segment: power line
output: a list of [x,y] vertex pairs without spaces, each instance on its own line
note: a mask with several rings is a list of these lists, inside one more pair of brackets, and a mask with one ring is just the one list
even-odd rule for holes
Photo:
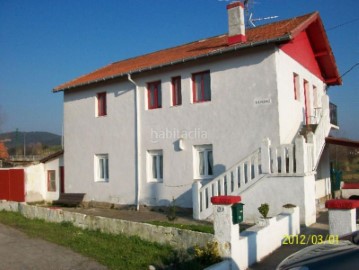
[[355,19],[348,21],[338,25],[332,27],[327,29],[327,31],[333,30],[335,29],[343,26],[354,22],[359,21],[359,18],[355,18]]
[[359,65],[359,62],[358,62],[355,64],[340,76],[340,78],[342,78],[347,74],[352,71],[355,67]]

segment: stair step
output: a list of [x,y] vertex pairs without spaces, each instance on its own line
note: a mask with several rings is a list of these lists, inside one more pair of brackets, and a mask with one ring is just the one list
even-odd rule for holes
[[53,201],[53,205],[58,205],[74,207],[81,205],[85,195],[85,193],[62,193],[61,195],[60,193],[59,199],[55,201]]

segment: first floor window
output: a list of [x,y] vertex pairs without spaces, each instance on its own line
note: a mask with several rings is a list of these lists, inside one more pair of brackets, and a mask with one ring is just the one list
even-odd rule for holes
[[148,169],[149,180],[152,181],[162,182],[163,180],[163,154],[162,150],[151,150],[153,151],[148,151]]
[[106,93],[107,92],[103,92],[101,93],[97,93],[97,116],[106,116],[107,114]]
[[196,156],[195,161],[196,162],[195,166],[197,170],[197,176],[201,178],[207,178],[213,176],[213,156],[212,145],[204,145],[200,146],[195,146],[196,151],[195,152]]
[[47,173],[47,190],[51,192],[55,192],[56,190],[56,171],[54,170],[48,170]]
[[196,73],[192,75],[193,93],[193,102],[195,103],[199,102],[210,101],[211,99],[210,78],[210,74],[209,70],[204,72]]
[[100,154],[95,156],[95,181],[101,182],[108,182],[109,180],[109,161],[108,154]]
[[147,87],[148,95],[148,109],[152,109],[161,108],[162,106],[161,84],[161,81],[158,81],[154,82],[148,83]]
[[173,77],[172,80],[172,105],[174,106],[183,104],[182,103],[181,86],[181,77],[179,76],[177,77]]

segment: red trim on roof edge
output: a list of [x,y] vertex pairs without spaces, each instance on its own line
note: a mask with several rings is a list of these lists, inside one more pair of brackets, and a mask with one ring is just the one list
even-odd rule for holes
[[233,2],[235,3],[228,4],[226,8],[228,9],[226,10],[239,6],[241,6],[243,9],[244,7],[243,3],[242,3],[238,1],[239,2]]
[[246,42],[247,40],[246,36],[242,34],[238,34],[240,35],[230,36],[228,38],[228,44],[231,45],[239,43]]

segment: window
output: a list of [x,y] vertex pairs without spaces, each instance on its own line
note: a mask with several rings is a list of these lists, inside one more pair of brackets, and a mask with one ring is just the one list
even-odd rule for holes
[[95,181],[98,182],[108,182],[109,180],[109,161],[108,154],[100,154],[95,156]]
[[295,73],[293,73],[293,82],[294,92],[294,96],[295,100],[299,100],[300,95],[299,88],[300,87],[299,84],[299,76]]
[[152,181],[163,182],[163,154],[162,150],[151,150],[153,151],[148,151],[148,175],[149,181]]
[[303,80],[304,97],[305,109],[305,123],[308,124],[306,125],[311,124],[311,100],[310,95],[311,95],[309,86],[309,82],[305,80]]
[[206,72],[196,73],[192,75],[193,91],[193,102],[195,103],[199,102],[210,101],[211,99],[210,78],[210,72],[208,71],[204,71]]
[[158,81],[154,82],[148,83],[147,87],[148,95],[148,109],[152,109],[161,108],[162,106],[161,85],[161,81]]
[[213,156],[212,145],[203,145],[201,146],[195,146],[195,166],[197,177],[202,178],[207,178],[213,176]]
[[56,171],[54,170],[48,170],[47,173],[47,190],[50,192],[55,192],[56,190]]
[[107,115],[106,100],[106,92],[101,92],[103,93],[97,93],[97,116],[105,116]]
[[181,86],[181,77],[179,76],[177,77],[173,77],[172,80],[172,105],[174,106],[183,104],[182,103]]

